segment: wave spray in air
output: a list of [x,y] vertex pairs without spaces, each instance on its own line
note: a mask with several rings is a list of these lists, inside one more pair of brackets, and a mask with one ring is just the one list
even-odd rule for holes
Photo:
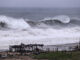
[[[51,17],[42,19],[42,20],[37,21],[33,21],[29,20],[27,21],[24,19],[18,19],[10,17],[4,16],[0,16],[0,39],[1,37],[0,42],[0,46],[3,48],[6,46],[6,48],[10,46],[8,45],[11,45],[23,43],[28,44],[32,43],[36,44],[34,43],[39,43],[47,45],[63,44],[70,43],[74,43],[79,41],[80,37],[80,26],[79,22],[80,24],[80,19],[78,18],[71,17],[73,18],[71,18],[65,15],[61,15],[59,16]],[[2,47],[3,45],[4,47]]]

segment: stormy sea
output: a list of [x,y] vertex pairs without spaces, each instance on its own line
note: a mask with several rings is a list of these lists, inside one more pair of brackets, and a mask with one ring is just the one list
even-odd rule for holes
[[71,43],[75,43],[79,42],[80,38],[80,8],[54,8],[55,9],[49,8],[0,8],[0,49],[8,49],[9,45],[13,45],[22,43],[27,44],[37,44],[52,45],[64,44]]

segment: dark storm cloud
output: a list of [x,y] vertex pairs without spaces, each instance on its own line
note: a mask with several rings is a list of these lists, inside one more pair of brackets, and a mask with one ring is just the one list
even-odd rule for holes
[[80,7],[80,0],[0,0],[0,7]]

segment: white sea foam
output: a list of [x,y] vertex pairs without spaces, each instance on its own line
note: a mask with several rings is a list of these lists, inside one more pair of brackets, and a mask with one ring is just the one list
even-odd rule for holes
[[4,16],[0,16],[0,22],[2,22],[6,24],[8,28],[15,29],[28,29],[30,26],[26,23],[28,22],[26,22],[22,19],[15,19],[10,17]]
[[[73,43],[78,42],[80,39],[80,30],[79,26],[70,28],[58,29],[51,28],[51,27],[46,29],[40,28],[32,28],[28,23],[23,20],[25,19],[16,19],[9,17],[4,16],[0,16],[0,22],[4,22],[9,25],[7,26],[12,29],[4,30],[0,30],[0,46],[1,48],[0,49],[4,49],[5,48],[6,49],[10,46],[8,45],[13,45],[23,43],[28,44],[32,43],[31,44],[37,43],[38,44],[39,43],[47,45],[53,45],[60,44]],[[26,29],[25,31],[23,30]]]
[[53,20],[54,22],[55,20],[59,21],[63,23],[69,23],[70,22],[70,18],[68,16],[64,15],[58,15],[60,16],[56,16],[51,18],[52,17],[45,18],[41,21]]

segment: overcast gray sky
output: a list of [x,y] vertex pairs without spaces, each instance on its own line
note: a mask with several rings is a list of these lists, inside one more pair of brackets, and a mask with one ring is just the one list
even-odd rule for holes
[[68,7],[80,7],[80,0],[0,0],[0,7],[50,7],[54,8],[55,7],[61,7],[59,8],[63,7],[67,8]]

